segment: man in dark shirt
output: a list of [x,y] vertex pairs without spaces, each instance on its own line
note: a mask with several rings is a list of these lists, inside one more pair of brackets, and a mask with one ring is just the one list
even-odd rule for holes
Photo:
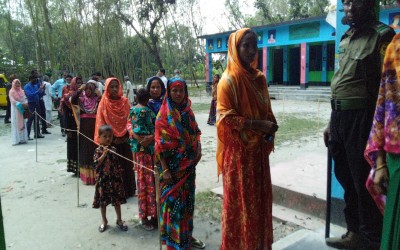
[[[44,86],[39,79],[39,75],[35,72],[33,70],[31,74],[29,77],[29,82],[25,85],[24,89],[28,102],[28,106],[29,110],[33,113],[36,111],[40,116],[41,112],[40,103],[40,98],[45,94],[44,90]],[[35,120],[34,126],[34,137],[37,138],[44,138],[44,136],[40,133],[39,122],[40,117],[37,117],[36,121],[35,119],[35,115],[34,115],[28,119],[27,123],[28,139],[32,140],[30,136],[31,128],[33,121]]]
[[341,237],[326,239],[326,244],[332,247],[343,249],[379,249],[382,226],[382,216],[365,186],[370,168],[363,156],[364,151],[371,127],[377,98],[381,74],[382,63],[385,50],[395,34],[391,28],[377,21],[374,0],[342,0],[345,14],[343,23],[351,26],[342,37],[339,50],[339,68],[331,81],[332,98],[331,102],[332,110],[330,123],[324,133],[324,140],[330,151],[335,162],[335,175],[344,189],[344,200],[346,205],[344,212],[348,232]]

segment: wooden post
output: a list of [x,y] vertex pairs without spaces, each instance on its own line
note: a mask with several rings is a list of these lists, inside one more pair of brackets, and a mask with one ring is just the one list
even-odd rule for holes
[[155,178],[156,192],[156,199],[157,209],[157,213],[158,219],[157,217],[158,226],[159,242],[160,250],[162,250],[162,240],[161,235],[160,216],[161,207],[160,200],[160,171],[158,166],[155,166],[154,168],[155,172],[154,174]]
[[38,162],[38,134],[40,130],[38,125],[37,116],[37,110],[35,107],[34,116],[35,114],[34,121],[34,131],[35,143],[36,151],[35,149],[36,153],[36,162]]
[[77,207],[79,207],[79,181],[80,177],[79,168],[80,149],[79,145],[80,147],[79,138],[79,125],[77,128],[77,159],[76,166],[77,170],[76,168],[77,182]]

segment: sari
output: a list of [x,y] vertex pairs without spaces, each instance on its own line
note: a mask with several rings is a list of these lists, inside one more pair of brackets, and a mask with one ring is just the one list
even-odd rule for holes
[[237,48],[242,38],[252,30],[248,29],[242,29],[230,35],[228,49],[228,61],[227,68],[218,84],[217,99],[217,111],[219,115],[217,122],[217,151],[218,177],[222,172],[223,178],[223,190],[224,194],[222,216],[222,250],[239,249],[245,250],[264,249],[271,249],[273,240],[272,219],[272,191],[269,161],[269,155],[273,148],[273,142],[268,142],[257,132],[244,128],[245,119],[266,120],[276,123],[272,110],[265,76],[257,68],[257,56],[251,64],[251,70],[247,71],[241,64]]
[[[95,83],[91,82],[87,82],[86,88],[91,90],[91,96],[87,95],[86,91],[80,92],[79,90],[71,99],[72,104],[76,107],[75,119],[79,122],[79,128],[80,132],[84,135],[79,137],[80,152],[79,165],[80,178],[85,185],[94,185],[96,176],[95,170],[92,166],[93,162],[93,153],[96,149],[96,145],[93,141],[95,128],[96,114],[100,97],[96,95],[94,91],[96,87]],[[91,139],[87,139],[87,137]]]
[[[99,129],[104,124],[110,125],[113,129],[114,141],[113,145],[117,148],[117,153],[128,159],[120,158],[120,163],[123,168],[123,172],[122,174],[125,193],[126,198],[133,196],[135,193],[136,188],[135,181],[135,175],[133,169],[133,158],[128,140],[128,132],[127,128],[128,118],[130,111],[130,104],[127,98],[123,96],[121,82],[116,78],[108,78],[106,81],[105,91],[99,104],[96,116],[95,135],[94,139],[97,144],[100,144]],[[114,100],[110,98],[110,92],[109,87],[112,80],[117,81],[119,85],[118,98]],[[115,142],[116,139],[123,141],[117,144]]]
[[[72,109],[72,105],[69,99],[74,95],[75,95],[78,90],[77,81],[77,77],[74,77],[70,84],[64,86],[62,90],[62,95],[60,104],[63,115],[64,113],[65,128],[70,130],[77,130],[77,126],[74,115]],[[78,169],[78,164],[77,159],[78,161],[77,140],[77,133],[74,131],[67,131],[66,133],[67,137],[67,172],[72,172],[76,176]]]
[[371,172],[373,173],[376,166],[377,153],[384,150],[387,154],[387,167],[389,180],[387,188],[386,203],[385,202],[385,196],[375,192],[373,185],[373,175],[371,175],[367,181],[367,187],[381,211],[384,210],[383,227],[381,242],[381,250],[394,249],[400,249],[400,174],[400,133],[399,129],[400,115],[400,40],[400,34],[397,34],[387,48],[383,66],[383,70],[372,128],[370,134],[365,152],[365,157],[372,167]]
[[[179,78],[171,78],[168,83],[166,96],[163,101],[161,108],[156,118],[155,145],[156,157],[165,159],[167,165],[173,179],[172,183],[166,184],[161,175],[161,205],[160,224],[163,243],[167,244],[167,249],[174,249],[178,250],[191,248],[191,244],[193,227],[193,219],[195,196],[196,160],[196,155],[200,140],[200,131],[193,112],[191,108],[191,102],[188,96],[186,82]],[[185,97],[183,102],[179,105],[175,104],[169,96],[169,91],[174,84],[183,84],[185,88]]]
[[12,87],[9,93],[9,96],[11,104],[11,139],[12,145],[23,144],[27,142],[28,138],[27,128],[24,120],[23,113],[26,112],[22,106],[22,104],[27,105],[27,101],[24,90],[21,86],[19,87],[16,86],[17,82],[21,83],[19,79],[15,79],[12,83]]

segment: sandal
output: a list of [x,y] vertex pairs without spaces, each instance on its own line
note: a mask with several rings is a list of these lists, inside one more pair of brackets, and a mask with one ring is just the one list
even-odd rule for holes
[[152,224],[148,223],[144,224],[141,224],[142,229],[146,230],[147,231],[153,231],[155,228]]
[[128,231],[128,226],[124,224],[124,222],[122,221],[120,222],[123,224],[119,224],[117,220],[116,224],[118,228],[122,231]]
[[107,224],[101,224],[98,229],[99,232],[102,233],[105,231],[106,231],[107,227]]
[[193,237],[192,236],[191,242],[191,246],[194,248],[200,249],[204,249],[206,246],[206,244],[202,242],[203,241],[197,239]]

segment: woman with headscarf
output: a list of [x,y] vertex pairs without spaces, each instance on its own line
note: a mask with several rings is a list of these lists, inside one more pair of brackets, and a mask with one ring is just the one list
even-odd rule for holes
[[212,89],[212,99],[210,107],[209,116],[207,123],[207,124],[212,125],[214,125],[216,121],[216,113],[217,95],[217,88],[220,77],[217,73],[213,78]]
[[27,100],[24,91],[21,87],[21,83],[19,79],[14,79],[12,82],[12,87],[9,93],[9,96],[11,104],[11,139],[12,145],[23,144],[27,143],[28,138],[27,129],[24,119],[23,114],[27,108]]
[[120,158],[120,163],[125,172],[122,173],[125,196],[127,198],[134,196],[136,189],[135,178],[135,174],[133,170],[133,158],[130,146],[128,142],[129,135],[127,127],[128,119],[130,112],[130,104],[128,99],[123,96],[123,91],[121,83],[117,78],[111,77],[106,80],[105,89],[98,107],[96,118],[95,133],[95,141],[98,145],[100,142],[99,134],[98,132],[100,127],[105,124],[110,125],[113,129],[113,145],[117,148],[117,153],[128,159]]
[[[400,34],[397,34],[387,48],[383,66],[383,70],[373,123],[369,138],[365,152],[365,156],[372,168],[372,181],[367,181],[367,186],[381,210],[384,211],[383,226],[381,242],[381,249],[385,250],[400,249],[400,149],[399,145],[400,139],[399,135],[400,128],[399,124],[400,116],[400,69]],[[386,195],[386,206],[384,203],[384,199],[383,195]]]
[[[60,104],[61,111],[64,117],[67,139],[67,172],[72,172],[73,176],[77,176],[77,169],[78,165],[77,160],[78,156],[77,137],[77,124],[74,117],[71,104],[70,99],[78,90],[78,89],[82,83],[82,79],[79,77],[74,77],[70,84],[65,85],[62,90],[62,94]],[[73,130],[75,131],[68,131]]]
[[83,136],[79,136],[79,140],[80,156],[79,154],[80,177],[83,183],[87,185],[95,185],[95,171],[92,166],[93,162],[93,153],[97,145],[90,140],[94,140],[95,123],[97,110],[101,95],[100,91],[96,87],[96,82],[90,79],[86,84],[82,84],[76,93],[72,96],[71,101],[75,109],[75,119],[80,123],[79,129]]
[[273,240],[272,219],[272,191],[269,161],[269,155],[273,148],[273,137],[278,127],[271,108],[266,79],[263,73],[257,69],[258,54],[257,45],[257,34],[246,27],[231,34],[228,43],[228,62],[227,67],[218,85],[217,98],[217,110],[220,116],[217,122],[217,134],[218,138],[217,153],[218,175],[222,173],[223,177],[223,189],[224,195],[222,217],[222,241],[221,250],[239,249],[243,250],[266,249],[271,249]]
[[148,107],[157,115],[159,111],[163,101],[163,97],[164,97],[166,91],[165,86],[162,80],[157,76],[155,76],[150,78],[147,82],[147,90],[150,94],[150,99],[148,103]]
[[162,170],[160,183],[161,187],[161,205],[160,224],[163,242],[167,245],[167,249],[189,249],[192,247],[201,248],[205,247],[204,243],[192,237],[193,225],[193,217],[195,197],[195,189],[196,167],[201,157],[200,131],[193,112],[191,108],[191,102],[188,95],[186,82],[180,78],[173,78],[168,81],[167,88],[167,93],[156,118],[155,145],[156,157],[161,162]]

